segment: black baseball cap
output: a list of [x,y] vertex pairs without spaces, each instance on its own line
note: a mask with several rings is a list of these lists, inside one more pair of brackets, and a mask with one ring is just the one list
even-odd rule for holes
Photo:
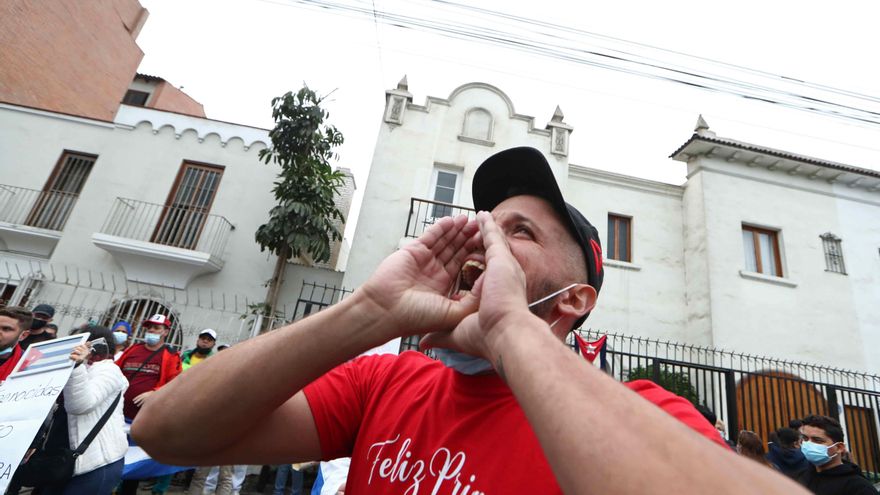
[[[539,150],[529,147],[516,147],[499,152],[491,156],[482,163],[474,175],[472,186],[474,208],[479,211],[489,211],[508,198],[519,195],[531,195],[543,198],[550,203],[563,220],[565,225],[580,247],[585,258],[587,277],[587,282],[599,293],[604,277],[601,245],[597,230],[576,208],[565,202],[549,164],[543,154]],[[584,315],[576,321],[574,328],[580,327],[590,313]]]
[[53,306],[46,304],[40,304],[33,308],[32,313],[37,314],[37,313],[46,315],[50,317],[50,318],[54,317],[55,312],[55,308]]

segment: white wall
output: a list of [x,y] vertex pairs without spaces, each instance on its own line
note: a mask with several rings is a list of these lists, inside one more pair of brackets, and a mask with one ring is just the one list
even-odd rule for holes
[[[99,155],[50,260],[52,264],[72,266],[124,279],[123,269],[110,254],[92,243],[91,235],[100,230],[117,196],[160,204],[165,203],[182,163],[192,161],[225,167],[210,213],[227,218],[236,228],[229,235],[224,255],[224,266],[220,271],[195,278],[187,288],[260,301],[266,296],[265,282],[271,277],[275,258],[260,250],[253,237],[257,227],[267,219],[269,211],[275,203],[271,190],[278,166],[265,164],[258,160],[258,153],[268,141],[267,131],[137,107],[123,107],[115,125],[3,105],[0,109],[0,183],[41,190],[63,151],[70,150]],[[341,272],[290,265],[281,299],[295,305],[303,280],[336,285],[341,283]],[[26,257],[0,252],[0,261],[27,261]]]

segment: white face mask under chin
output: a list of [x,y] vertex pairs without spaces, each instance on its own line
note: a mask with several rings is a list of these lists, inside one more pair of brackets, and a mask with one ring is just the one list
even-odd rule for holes
[[[434,353],[437,359],[447,366],[463,374],[470,375],[474,375],[493,370],[492,364],[487,360],[449,349],[435,348]],[[579,285],[578,283],[573,283],[546,296],[529,304],[528,307],[531,308]],[[562,315],[549,325],[551,329],[562,319]]]

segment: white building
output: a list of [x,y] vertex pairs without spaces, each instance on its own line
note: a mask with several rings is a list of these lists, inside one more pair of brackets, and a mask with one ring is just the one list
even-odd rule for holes
[[[208,119],[201,104],[160,77],[135,73],[143,55],[135,41],[149,14],[137,0],[116,0],[110,4],[64,0],[46,3],[20,3],[14,16],[0,17],[0,28],[9,34],[0,59],[9,76],[0,81],[0,304],[53,304],[61,333],[90,320],[109,325],[122,318],[135,324],[155,311],[169,315],[173,323],[172,343],[190,346],[199,330],[212,326],[223,341],[235,342],[267,324],[253,314],[266,297],[266,283],[272,276],[276,257],[260,251],[254,235],[276,202],[271,191],[279,168],[259,161],[258,154],[270,143],[267,130]],[[298,261],[287,265],[280,300],[285,321],[337,301],[342,274],[337,266],[347,249],[344,241],[333,246],[330,262],[315,267]],[[336,205],[347,218],[355,186],[353,176],[344,169],[346,177]],[[89,25],[89,30],[63,29],[71,25]]]
[[597,307],[585,325],[594,329],[736,350],[741,352],[880,373],[880,173],[714,136],[701,118],[694,135],[671,156],[688,164],[687,183],[677,186],[635,178],[568,163],[568,147],[573,129],[565,123],[559,107],[545,126],[536,127],[534,118],[517,114],[510,99],[495,87],[480,83],[468,83],[454,90],[447,99],[428,97],[424,105],[414,103],[405,79],[389,92],[343,286],[353,289],[363,282],[385,256],[418,234],[438,216],[468,211],[472,205],[470,186],[475,169],[487,156],[509,147],[527,145],[541,150],[552,166],[568,201],[580,209],[599,230],[605,254],[605,279]]

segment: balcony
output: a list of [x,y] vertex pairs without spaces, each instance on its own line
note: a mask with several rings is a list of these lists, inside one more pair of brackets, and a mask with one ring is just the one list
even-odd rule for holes
[[45,191],[0,184],[0,250],[45,258],[50,257],[61,236],[61,233],[78,198],[77,194],[54,191]]
[[191,206],[169,206],[122,198],[117,198],[100,232],[93,234],[92,240],[94,244],[112,254],[124,269],[128,280],[177,288],[186,288],[190,281],[197,276],[218,271],[223,267],[225,246],[234,227],[225,217],[208,214],[208,209]]
[[417,238],[438,219],[447,216],[456,216],[462,214],[466,215],[471,219],[475,218],[476,214],[475,210],[471,208],[440,202],[416,198],[411,198],[410,207],[405,236],[407,238]]

